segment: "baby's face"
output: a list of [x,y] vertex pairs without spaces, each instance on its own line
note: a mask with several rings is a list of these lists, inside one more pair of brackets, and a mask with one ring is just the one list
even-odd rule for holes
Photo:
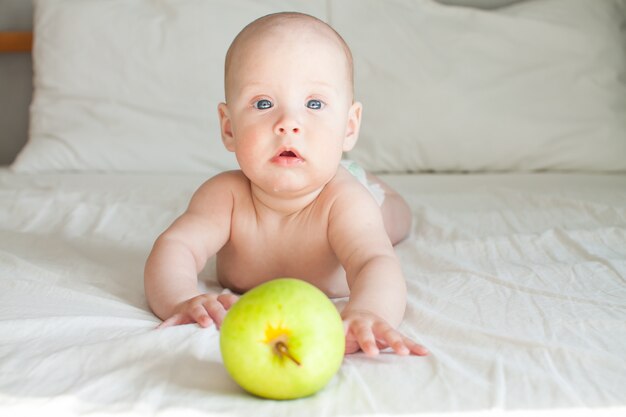
[[343,151],[351,149],[357,139],[360,120],[360,104],[352,102],[352,89],[346,55],[338,41],[326,34],[300,28],[285,30],[274,28],[259,34],[251,33],[233,55],[227,80],[227,105],[220,105],[222,133],[226,147],[235,152],[241,169],[253,183],[267,192],[292,194],[310,192],[326,184],[335,174]]

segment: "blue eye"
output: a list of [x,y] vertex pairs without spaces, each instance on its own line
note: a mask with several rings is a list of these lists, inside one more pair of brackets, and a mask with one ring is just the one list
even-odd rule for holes
[[317,110],[322,108],[323,107],[323,103],[320,100],[312,99],[308,101],[307,100],[306,107]]
[[270,101],[266,99],[261,99],[253,103],[253,107],[254,107],[257,109],[264,110],[273,107],[273,103]]

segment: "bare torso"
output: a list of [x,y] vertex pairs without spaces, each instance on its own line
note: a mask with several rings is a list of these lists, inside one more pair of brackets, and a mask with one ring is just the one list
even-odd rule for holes
[[344,269],[337,258],[328,240],[328,219],[334,196],[341,185],[357,183],[350,174],[342,170],[313,202],[298,212],[288,215],[279,214],[259,207],[260,203],[252,197],[249,181],[242,175],[237,183],[231,220],[230,239],[217,255],[217,269],[218,279],[221,285],[234,291],[240,293],[271,279],[281,277],[295,277],[312,283],[331,297],[341,297],[350,295]]

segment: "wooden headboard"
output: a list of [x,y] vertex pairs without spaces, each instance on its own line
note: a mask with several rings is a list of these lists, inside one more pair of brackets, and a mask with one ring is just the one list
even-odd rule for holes
[[27,52],[31,52],[32,48],[33,34],[32,32],[8,31],[0,31],[0,53]]

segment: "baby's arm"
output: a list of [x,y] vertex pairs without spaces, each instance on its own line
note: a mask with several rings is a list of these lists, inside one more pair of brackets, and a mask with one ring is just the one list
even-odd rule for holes
[[231,174],[226,173],[215,177],[204,183],[194,194],[186,211],[165,231],[158,237],[146,262],[144,274],[144,282],[146,295],[149,305],[155,314],[165,321],[159,327],[196,322],[205,328],[214,322],[219,326],[227,310],[237,298],[231,295],[201,294],[197,286],[197,276],[207,262],[228,240],[230,233],[230,217],[233,205],[232,184],[234,180]]
[[342,313],[346,329],[346,353],[352,353],[360,349],[369,354],[376,355],[381,348],[391,346],[397,354],[409,354],[426,355],[427,350],[403,335],[396,329],[403,319],[406,303],[406,285],[400,264],[387,235],[380,210],[371,197],[361,190],[355,192],[343,193],[332,206],[329,222],[329,241],[345,269],[350,291],[349,301]]

